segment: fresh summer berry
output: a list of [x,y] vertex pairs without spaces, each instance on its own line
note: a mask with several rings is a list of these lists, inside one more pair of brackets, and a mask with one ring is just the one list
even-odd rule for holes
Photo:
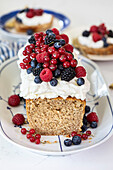
[[52,46],[53,47],[49,47],[48,50],[49,53],[52,54],[55,52],[55,48]]
[[24,64],[25,63],[27,63],[31,62],[31,58],[29,57],[27,57],[23,59]]
[[82,135],[80,134],[76,134],[76,136],[79,136],[81,138]]
[[44,58],[44,62],[49,62],[50,60],[50,59],[49,55],[45,55]]
[[42,64],[41,63],[37,63],[36,68],[41,68],[42,66]]
[[53,78],[50,82],[51,86],[56,86],[58,84],[58,80],[55,78]]
[[87,120],[89,123],[94,122],[92,121],[98,122],[98,117],[96,113],[97,112],[92,112],[87,115]]
[[102,36],[99,34],[95,32],[92,34],[92,38],[94,42],[96,42],[102,39]]
[[41,135],[40,134],[37,134],[36,133],[35,138],[40,139],[41,137]]
[[88,135],[86,134],[82,134],[82,138],[83,140],[87,140],[88,139]]
[[8,103],[10,106],[14,106],[14,107],[19,105],[20,103],[20,99],[18,95],[13,95],[8,98]]
[[36,54],[39,54],[41,51],[39,47],[36,47],[35,50]]
[[76,76],[78,78],[87,76],[86,75],[86,71],[84,67],[80,66],[79,66],[75,68]]
[[85,82],[86,81],[82,78],[78,78],[77,80],[77,84],[80,86],[84,84]]
[[34,68],[35,68],[37,64],[37,60],[35,59],[34,58],[31,62],[31,67]]
[[54,44],[54,48],[57,49],[61,48],[63,46],[59,43],[61,42],[55,42]]
[[59,33],[58,29],[54,28],[53,27],[52,31],[54,34],[59,35]]
[[85,108],[85,113],[89,113],[90,111],[90,106],[86,105]]
[[17,114],[13,116],[12,121],[15,125],[23,125],[25,121],[25,119],[23,115],[21,114]]
[[40,139],[38,137],[36,140],[35,138],[35,143],[38,144],[40,144]]
[[33,11],[29,10],[31,11],[29,11],[26,13],[26,17],[31,18],[35,16],[33,15],[35,15]]
[[34,44],[30,44],[29,46],[31,49],[35,49],[35,45]]
[[31,65],[30,64],[26,64],[25,67],[27,69],[31,68]]
[[56,65],[57,64],[57,60],[56,59],[52,59],[51,61],[51,65],[52,64]]
[[94,121],[92,123],[91,121],[90,127],[93,128],[97,128],[97,123],[98,122]]
[[66,55],[61,55],[59,58],[59,59],[61,62],[65,62],[67,58]]
[[63,71],[64,69],[63,65],[61,64],[59,64],[58,67],[59,70]]
[[37,16],[41,16],[43,13],[44,12],[43,9],[35,9],[35,15]]
[[73,55],[70,53],[66,53],[67,60],[71,61],[73,59]]
[[43,45],[43,47],[41,47],[41,52],[47,51],[46,52],[48,51],[48,47],[50,46],[47,45]]
[[65,68],[69,68],[70,66],[70,62],[69,61],[65,61],[63,64],[64,69]]
[[32,44],[36,44],[36,41],[34,36],[32,35],[28,40],[29,43]]
[[49,68],[50,63],[48,62],[44,62],[43,67],[45,68]]
[[83,124],[82,128],[81,126],[82,132],[84,132],[88,129],[87,125]]
[[68,81],[68,82],[74,78],[75,76],[75,72],[73,68],[70,67],[65,69],[61,72],[61,80]]
[[48,82],[52,79],[53,75],[51,70],[47,68],[45,68],[41,71],[40,76],[41,80],[47,82]]
[[43,54],[47,52],[42,52],[44,53],[40,53],[36,55],[36,59],[38,63],[44,63],[44,57],[45,55]]
[[58,49],[58,52],[61,54],[65,54],[66,52],[64,48],[62,47]]
[[106,28],[105,24],[103,23],[99,25],[98,28],[98,32],[102,34],[103,35],[105,35],[107,31]]
[[69,147],[70,146],[72,145],[72,140],[70,139],[65,139],[64,141],[64,145]]
[[91,131],[89,130],[87,130],[86,133],[89,137],[91,135]]
[[31,57],[34,58],[36,58],[36,53],[31,53]]
[[105,48],[109,46],[110,45],[106,42],[105,41],[104,46]]
[[75,131],[74,130],[71,134],[72,137],[78,134],[77,133],[76,131]]
[[34,134],[35,133],[35,129],[30,129],[29,132],[30,134]]
[[73,46],[69,44],[66,44],[64,47],[66,51],[68,51],[72,53],[73,51]]
[[90,31],[91,33],[96,32],[98,32],[98,27],[95,25],[94,25],[90,27]]
[[71,67],[76,67],[77,65],[77,60],[76,59],[72,59],[70,63],[71,65]]
[[51,29],[47,29],[49,30],[46,30],[46,34],[48,35],[53,32]]
[[60,39],[59,41],[62,46],[64,46],[66,43],[64,39]]
[[58,65],[50,64],[49,68],[52,72],[56,70],[57,66]]
[[26,68],[24,63],[20,63],[20,67],[23,69],[27,69]]
[[87,122],[88,124],[87,119],[87,118],[84,114],[83,119],[83,124],[87,126]]
[[61,39],[64,39],[67,45],[69,41],[69,40],[68,36],[65,34],[63,34],[59,35],[63,38]]
[[34,80],[35,83],[38,84],[42,83],[42,81],[39,76],[36,76]]
[[59,40],[63,38],[59,35],[56,35],[56,39]]
[[23,53],[24,56],[28,55],[27,54],[26,50],[24,50]]
[[33,30],[32,29],[28,29],[27,31],[27,35],[32,35],[33,34]]
[[36,42],[40,36],[40,34],[39,33],[35,33],[34,35]]
[[27,130],[24,128],[22,128],[21,131],[22,134],[26,134]]
[[54,73],[54,77],[57,78],[59,78],[61,74],[61,73],[60,69],[56,69]]
[[30,45],[27,45],[25,48],[26,51],[30,49]]
[[28,133],[26,136],[28,140],[29,139],[32,137],[32,136],[33,135]]
[[73,144],[75,145],[79,145],[81,142],[81,137],[79,136],[73,136],[72,141]]
[[30,142],[35,142],[35,140],[36,140],[34,136],[33,135],[30,139]]
[[27,54],[31,54],[32,53],[32,49],[28,49],[26,50]]
[[60,55],[59,52],[55,51],[52,55],[53,60],[54,59],[58,59]]
[[90,32],[86,30],[82,33],[82,36],[87,37],[90,35]]
[[40,41],[38,41],[40,40],[36,41],[36,44],[39,49],[40,45]]
[[39,76],[43,68],[34,68],[33,71],[33,75],[35,76]]

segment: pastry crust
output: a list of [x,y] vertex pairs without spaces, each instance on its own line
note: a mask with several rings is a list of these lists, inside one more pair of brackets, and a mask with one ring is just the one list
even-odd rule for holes
[[73,39],[73,45],[77,48],[79,48],[83,50],[86,54],[101,55],[108,55],[113,54],[113,45],[112,44],[107,47],[103,48],[91,48],[84,45],[80,44],[77,38]]
[[44,31],[52,26],[54,17],[52,15],[51,20],[51,21],[44,24],[39,24],[35,26],[28,26],[21,23],[18,23],[15,19],[15,24],[14,25],[17,32],[25,32],[29,29],[33,30],[33,32],[37,32]]
[[42,98],[34,99],[26,99],[26,108],[27,116],[30,127],[35,129],[37,133],[39,133],[42,135],[70,135],[72,131],[75,131],[80,132],[83,124],[83,116],[85,112],[86,101],[84,100],[83,102],[82,100],[70,97],[66,98],[68,99],[64,99],[61,97],[56,97],[58,98],[48,99],[47,98],[41,99]]

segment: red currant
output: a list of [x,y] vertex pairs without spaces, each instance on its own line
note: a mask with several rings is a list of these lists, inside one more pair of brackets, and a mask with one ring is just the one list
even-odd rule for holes
[[53,47],[49,47],[48,50],[49,53],[52,54],[55,52],[55,48],[52,46]]
[[35,50],[35,51],[38,55],[41,51],[39,47],[36,47]]
[[43,45],[41,49],[41,52],[47,51],[48,47],[48,45]]
[[30,139],[31,142],[35,142],[35,137],[32,136]]
[[24,128],[22,128],[21,131],[22,134],[26,134],[27,130]]
[[40,36],[40,34],[39,33],[35,33],[34,35],[36,42]]
[[66,68],[70,67],[70,62],[69,61],[65,61],[63,64],[63,67]]
[[59,59],[61,62],[65,62],[67,58],[66,55],[61,55],[59,58]]
[[35,49],[35,45],[34,44],[30,44],[30,48],[33,49]]
[[32,53],[32,49],[28,49],[26,50],[27,54],[31,54]]
[[67,60],[71,61],[73,59],[73,55],[69,53],[65,53],[67,54],[66,57],[67,55]]
[[80,134],[76,134],[77,137],[78,135],[81,139],[82,135]]
[[57,65],[52,64],[51,63],[49,67],[51,71],[55,71],[57,67]]
[[40,144],[40,139],[38,137],[36,140],[35,138],[35,143],[38,144]]
[[28,55],[27,54],[26,50],[24,50],[23,53],[24,56]]
[[87,134],[82,134],[82,139],[87,140],[88,138]]
[[57,64],[57,60],[56,59],[52,59],[51,61],[51,65],[52,64],[56,65]]
[[89,130],[87,130],[86,133],[89,137],[91,135],[91,131]]
[[75,131],[74,130],[71,134],[72,137],[76,135],[78,133]]
[[49,62],[50,61],[50,57],[47,55],[45,56],[44,57],[44,62]]
[[36,58],[36,53],[31,53],[31,57],[34,58]]
[[71,65],[71,67],[76,67],[77,65],[77,60],[76,59],[72,59],[70,63]]
[[44,68],[48,68],[49,66],[49,62],[44,62],[43,66]]
[[26,64],[25,67],[27,69],[31,67],[31,65],[30,64]]
[[40,41],[36,41],[37,48],[38,47],[40,47]]
[[36,138],[40,139],[41,137],[41,135],[40,134],[36,134],[35,137]]
[[34,134],[35,133],[35,129],[30,129],[29,133],[32,134]]
[[31,58],[29,57],[27,57],[23,59],[24,64],[25,63],[27,63],[31,62]]
[[56,51],[52,54],[52,58],[57,59],[60,57],[60,53]]
[[23,69],[25,69],[25,64],[24,63],[20,63],[20,67]]
[[65,52],[65,49],[62,47],[58,49],[58,52],[61,54],[65,54],[66,50]]
[[26,51],[30,49],[30,45],[27,45],[25,48]]
[[32,134],[28,134],[26,135],[27,139],[30,139],[32,136]]

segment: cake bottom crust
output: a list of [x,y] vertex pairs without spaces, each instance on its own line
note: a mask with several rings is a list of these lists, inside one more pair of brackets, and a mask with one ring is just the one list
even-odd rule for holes
[[84,100],[83,102],[82,100],[70,97],[69,97],[66,99],[60,98],[62,97],[59,97],[51,99],[44,98],[46,99],[37,98],[39,99],[27,99],[26,102],[26,108],[27,116],[30,127],[35,129],[36,133],[40,133],[42,135],[69,135],[73,132],[71,131],[77,131],[77,132],[81,131],[81,127],[83,124],[83,116],[85,112],[86,101]]
[[113,45],[112,44],[107,47],[103,48],[91,48],[84,45],[80,44],[77,38],[73,40],[73,45],[78,48],[82,49],[86,54],[99,55],[108,55],[113,54]]

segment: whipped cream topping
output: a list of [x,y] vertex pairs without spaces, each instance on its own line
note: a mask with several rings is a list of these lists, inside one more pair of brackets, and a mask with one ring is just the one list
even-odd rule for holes
[[23,13],[19,13],[18,12],[17,17],[21,19],[23,24],[29,26],[35,26],[39,24],[43,24],[51,22],[52,16],[52,15],[44,13],[43,14],[42,16],[35,16],[31,18],[26,17],[26,13],[24,11]]
[[81,36],[78,37],[78,39],[79,43],[88,47],[93,48],[102,48],[104,46],[104,42],[102,40],[96,41],[98,42],[94,42],[91,35],[89,37],[85,37],[81,35]]
[[[78,86],[76,82],[77,78],[76,77],[74,78],[70,81],[69,82],[63,81],[62,81],[59,77],[57,86],[52,86],[51,87],[50,82],[43,82],[40,84],[36,84],[34,81],[34,77],[31,72],[31,74],[27,74],[26,70],[22,70],[21,68],[21,77],[22,83],[20,87],[20,96],[24,97],[26,99],[30,99],[39,98],[39,97],[43,99],[46,98],[55,98],[59,96],[65,99],[69,96],[74,97],[75,97],[82,100],[86,99],[86,94],[89,90],[90,88],[90,84],[86,77],[84,77],[85,83],[84,85],[80,86]],[[18,57],[19,57],[18,64],[22,62],[23,58],[25,58],[25,56],[23,56],[22,52],[24,48],[24,47],[19,50]],[[79,59],[78,62],[78,66],[82,64],[81,63]]]

